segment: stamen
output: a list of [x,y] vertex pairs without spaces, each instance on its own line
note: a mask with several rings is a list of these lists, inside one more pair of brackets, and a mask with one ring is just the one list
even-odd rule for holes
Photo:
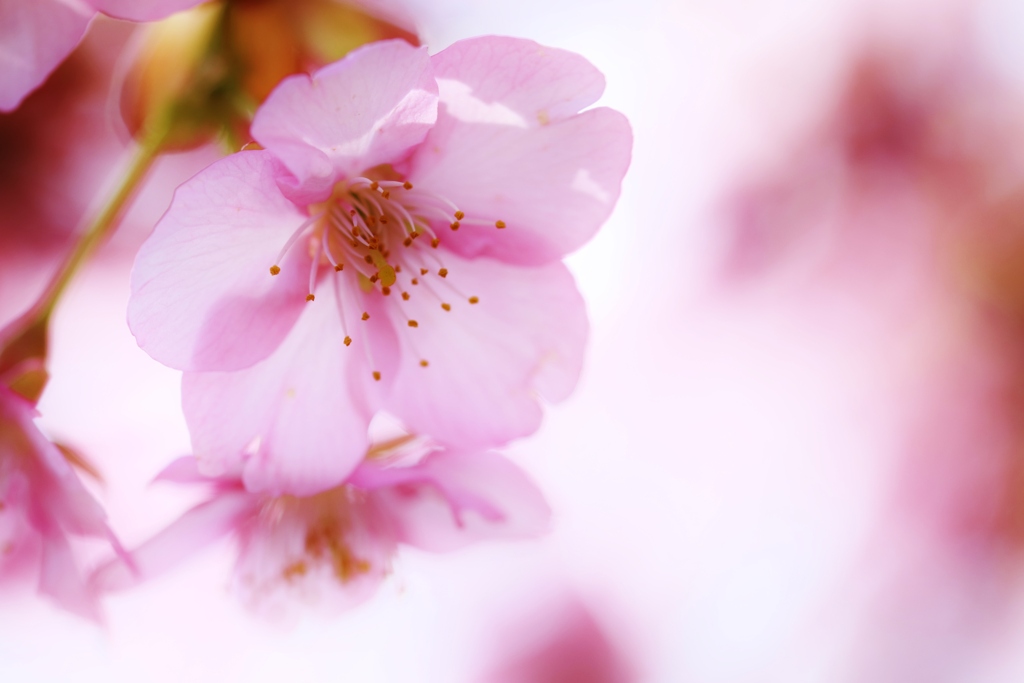
[[271,275],[277,275],[280,271],[279,263],[281,262],[286,254],[308,227],[324,216],[326,212],[322,212],[311,217],[306,220],[291,234],[270,268]]
[[415,320],[411,319],[407,323],[409,327],[413,328],[417,328],[419,323]]
[[405,291],[402,291],[401,295],[403,300],[409,301],[410,297],[409,293]]
[[346,347],[351,345],[352,341],[351,337],[347,335],[346,335],[343,342]]
[[420,360],[420,366],[425,368],[428,367],[429,364],[427,360],[423,359],[424,360]]
[[380,381],[381,377],[381,373],[378,371],[373,371],[372,375],[375,381]]
[[440,277],[445,278],[447,277],[448,271],[447,269],[443,267],[439,269],[438,274]]
[[306,299],[304,299],[308,302],[311,302],[315,300],[315,295],[312,293],[310,293],[306,295]]
[[470,304],[475,304],[479,303],[479,298],[476,296],[469,296],[468,300]]
[[441,304],[441,308],[446,311],[450,311],[452,309],[451,308],[450,304],[442,302]]
[[506,227],[506,223],[502,220],[497,220],[495,223],[495,227],[498,229],[505,229]]
[[361,319],[364,321],[368,320],[370,317],[369,313],[367,312],[363,312]]

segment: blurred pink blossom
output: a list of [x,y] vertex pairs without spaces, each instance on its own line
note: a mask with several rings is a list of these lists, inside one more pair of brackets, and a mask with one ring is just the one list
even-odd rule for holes
[[459,42],[433,57],[401,40],[371,44],[310,76],[294,76],[283,81],[257,113],[251,131],[264,150],[243,152],[217,162],[178,189],[171,207],[140,251],[133,272],[128,321],[141,347],[160,362],[184,370],[183,403],[199,465],[209,474],[238,469],[248,490],[309,495],[343,482],[367,450],[366,425],[377,410],[386,409],[413,431],[473,451],[533,432],[541,419],[540,397],[556,402],[570,394],[578,378],[588,326],[582,300],[561,258],[590,238],[612,210],[630,157],[631,133],[624,116],[604,107],[577,113],[601,96],[603,76],[580,56],[519,39],[486,37]]
[[240,542],[234,586],[244,601],[258,611],[278,614],[294,601],[314,603],[329,611],[350,607],[370,597],[391,570],[391,561],[400,543],[435,552],[448,552],[488,538],[530,538],[546,532],[551,512],[539,490],[521,470],[496,452],[472,453],[439,450],[425,441],[401,439],[377,446],[343,484],[309,496],[277,496],[247,492],[237,474],[210,479],[199,472],[194,457],[176,461],[160,475],[159,480],[210,485],[212,495],[132,553],[135,571],[121,559],[99,570],[93,584],[104,590],[118,590],[162,573],[209,543],[229,533]]
[[91,619],[100,618],[95,591],[88,586],[78,566],[69,540],[69,536],[90,536],[108,540],[119,549],[106,523],[104,511],[84,487],[61,450],[42,435],[34,424],[35,410],[26,400],[4,388],[0,388],[0,579],[20,574],[26,570],[38,572],[40,592],[51,597],[63,608]]
[[497,662],[488,673],[479,679],[479,683],[632,683],[641,680],[634,667],[610,638],[587,606],[578,599],[567,597],[547,605],[528,620],[524,620],[502,640],[502,650]]
[[43,83],[52,71],[71,53],[82,38],[92,18],[99,12],[118,18],[134,21],[153,21],[197,4],[202,0],[0,0],[0,111],[10,111],[18,107],[27,94]]

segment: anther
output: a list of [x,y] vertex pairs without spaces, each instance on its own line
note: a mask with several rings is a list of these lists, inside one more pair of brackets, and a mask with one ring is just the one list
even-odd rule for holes
[[418,322],[415,320],[410,319],[407,323],[409,327],[414,328],[418,327]]
[[352,341],[351,337],[347,335],[344,339],[344,344],[346,347],[351,345]]
[[378,371],[373,371],[372,375],[375,381],[380,381],[381,377],[381,373]]
[[441,303],[442,310],[449,311],[451,310],[451,308],[450,304],[446,303]]
[[431,242],[431,247],[437,249],[440,243],[440,239],[438,238],[433,238]]
[[429,270],[425,268],[420,268],[420,273],[421,275],[425,275],[429,273]]
[[462,220],[465,216],[464,211],[463,213],[460,209],[454,213],[455,218],[458,220]]
[[370,190],[375,191],[379,189],[379,183],[376,181],[372,181],[370,185]]
[[408,247],[412,245],[412,239],[410,238],[406,238],[403,242],[404,246]]
[[370,276],[369,280],[371,283],[375,283],[380,279],[378,274],[374,272],[374,274]]
[[382,286],[382,287],[381,291],[384,296],[388,296],[391,292],[390,287],[386,286]]
[[369,313],[367,312],[363,312],[361,319],[364,321],[368,320],[370,317]]
[[505,229],[506,225],[504,221],[502,220],[497,220],[495,223],[495,227],[499,229]]
[[425,360],[421,360],[419,364],[420,364],[421,367],[428,367],[429,364],[427,360],[423,359]]
[[365,262],[368,264],[373,264],[373,258],[369,255],[367,254],[364,258]]
[[280,273],[281,268],[277,265],[272,265],[269,270],[271,275],[274,276]]
[[[388,219],[386,215],[382,215],[378,218],[381,224],[386,224],[388,223]],[[388,194],[386,191],[384,194],[384,198],[388,198]],[[502,227],[504,227],[503,224]]]
[[409,181],[405,181],[403,184],[403,188],[407,190],[409,190],[413,189],[413,185]]
[[313,293],[310,293],[306,295],[306,300],[307,302],[311,302],[315,300],[315,297]]
[[418,285],[419,283],[418,278],[412,278],[411,283],[413,285]]
[[447,277],[448,271],[446,268],[440,268],[438,272],[438,275],[443,278]]
[[401,295],[403,300],[404,300],[408,301],[410,298],[410,296],[408,292],[404,292],[404,290]]
[[460,223],[457,221],[453,221],[450,225],[450,229],[453,231],[457,231],[460,227]]
[[344,264],[340,263],[335,266],[335,271],[338,272],[342,271],[344,268]]
[[469,296],[468,300],[470,304],[476,304],[479,302],[479,298],[476,296]]

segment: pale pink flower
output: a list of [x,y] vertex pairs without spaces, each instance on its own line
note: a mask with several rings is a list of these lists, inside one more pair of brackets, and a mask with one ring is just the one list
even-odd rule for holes
[[479,683],[632,683],[641,679],[634,666],[609,636],[589,608],[578,599],[568,596],[546,605],[529,619],[523,620],[501,638],[501,652],[491,670],[479,679]]
[[35,410],[30,403],[0,386],[0,580],[27,571],[38,571],[40,592],[49,596],[65,609],[92,619],[100,618],[95,593],[86,583],[76,562],[68,536],[89,536],[108,540],[119,549],[106,523],[104,511],[83,485],[61,451],[41,434],[34,423]]
[[100,569],[92,583],[102,590],[118,590],[163,573],[204,546],[230,533],[236,537],[239,549],[233,586],[245,603],[257,611],[277,614],[295,602],[315,603],[327,612],[350,607],[370,597],[391,570],[391,561],[400,543],[435,552],[447,552],[489,538],[530,538],[547,531],[550,511],[541,493],[519,468],[495,452],[467,453],[437,450],[421,441],[391,449],[375,449],[343,484],[307,497],[247,492],[236,474],[209,479],[199,472],[195,458],[183,458],[171,464],[158,479],[211,486],[211,497],[188,512],[131,554],[135,570],[119,559]]
[[90,21],[99,12],[117,18],[135,21],[153,21],[197,4],[202,0],[0,0],[0,111],[14,110],[29,92],[38,87],[57,66],[68,56],[83,37]]
[[399,418],[408,429],[469,450],[483,449],[535,431],[541,418],[540,397],[557,402],[568,395],[577,381],[587,326],[583,302],[561,257],[589,239],[612,210],[630,157],[631,133],[624,116],[604,107],[577,113],[600,97],[604,78],[582,57],[521,39],[485,37],[458,42],[434,57],[399,40],[371,44],[316,73],[286,78],[257,113],[251,131],[264,150],[242,152],[216,163],[179,188],[170,208],[137,256],[128,321],[141,347],[160,361],[184,371],[183,402],[196,456],[209,474],[239,466],[251,491],[308,495],[342,482],[364,456],[368,420],[381,408]]

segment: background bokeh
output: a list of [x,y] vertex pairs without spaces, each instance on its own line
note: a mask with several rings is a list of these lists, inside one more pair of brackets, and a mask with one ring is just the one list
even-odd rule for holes
[[[0,679],[43,681],[318,680],[472,683],[522,643],[542,636],[560,605],[589,610],[597,630],[640,680],[660,683],[1024,681],[1024,569],[1019,516],[1024,496],[1014,460],[1021,438],[1018,389],[1024,346],[1013,297],[1023,258],[1024,200],[1024,8],[1012,0],[967,3],[942,0],[589,0],[411,0],[432,51],[466,36],[491,33],[523,36],[584,54],[607,75],[605,103],[626,113],[635,129],[634,157],[617,210],[599,236],[569,260],[591,312],[592,334],[584,376],[574,397],[549,409],[543,430],[507,449],[546,490],[556,514],[553,534],[537,542],[492,544],[441,557],[403,548],[392,576],[374,600],[340,617],[305,616],[286,627],[257,620],[226,593],[233,551],[226,542],[164,578],[106,600],[107,624],[98,629],[21,590],[0,595]],[[168,461],[189,451],[176,374],[138,350],[124,322],[131,254],[169,200],[168,189],[208,161],[200,151],[162,161],[122,232],[76,282],[56,320],[51,384],[40,407],[46,432],[89,453],[106,473],[98,494],[128,546],[156,531],[189,503],[186,493],[148,482]],[[45,276],[45,252],[34,251],[0,274],[4,317],[29,300]],[[120,36],[117,25],[98,22],[92,29]]]

